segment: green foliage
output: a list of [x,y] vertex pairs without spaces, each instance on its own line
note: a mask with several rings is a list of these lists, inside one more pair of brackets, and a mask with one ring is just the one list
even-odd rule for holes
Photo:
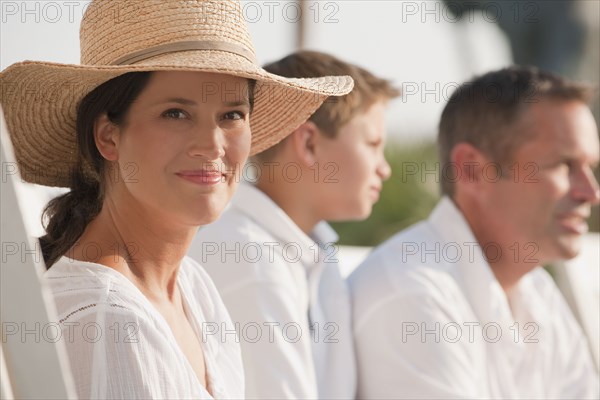
[[394,143],[389,143],[386,148],[386,157],[392,169],[392,176],[384,183],[379,202],[374,206],[372,215],[367,220],[359,222],[335,223],[331,224],[340,236],[340,245],[374,246],[379,244],[399,231],[427,217],[439,199],[437,154],[435,144],[431,143],[410,146]]
[[[384,183],[380,201],[374,206],[372,215],[366,221],[358,222],[332,223],[333,228],[337,231],[340,237],[339,243],[343,245],[366,246],[376,246],[399,231],[427,217],[439,199],[439,167],[436,147],[434,143],[407,146],[397,143],[389,143],[386,149],[386,157],[392,169],[392,177]],[[600,214],[598,206],[592,208],[592,214],[589,221],[590,232],[600,232]],[[594,172],[598,178],[598,169]]]

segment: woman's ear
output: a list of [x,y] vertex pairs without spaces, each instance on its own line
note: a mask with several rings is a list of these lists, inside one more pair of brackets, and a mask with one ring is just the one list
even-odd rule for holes
[[119,157],[118,152],[118,147],[120,130],[118,126],[109,120],[108,116],[105,113],[96,119],[94,126],[94,139],[99,152],[107,161],[117,161]]
[[290,136],[290,137],[294,151],[297,157],[304,165],[304,166],[309,168],[317,162],[315,152],[316,154],[316,147],[318,144],[320,133],[319,129],[312,121],[306,121],[295,130]]

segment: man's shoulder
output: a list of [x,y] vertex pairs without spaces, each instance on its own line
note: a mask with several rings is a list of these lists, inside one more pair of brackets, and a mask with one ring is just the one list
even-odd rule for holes
[[357,307],[361,302],[370,303],[385,301],[384,299],[432,296],[436,297],[443,296],[451,298],[461,295],[459,286],[456,281],[454,272],[454,266],[443,259],[438,263],[434,263],[428,258],[423,259],[418,252],[413,251],[414,247],[432,246],[440,239],[432,226],[426,221],[422,221],[398,233],[375,249],[351,275],[348,280],[354,303]]
[[[437,272],[447,273],[445,262],[431,263],[429,258],[424,258],[420,256],[424,247],[435,249],[434,243],[439,243],[441,239],[428,221],[422,221],[396,234],[372,251],[350,276],[350,282],[357,283],[361,282],[372,276],[398,277],[411,279],[415,274],[430,274],[437,275]],[[416,247],[420,251],[414,251]]]

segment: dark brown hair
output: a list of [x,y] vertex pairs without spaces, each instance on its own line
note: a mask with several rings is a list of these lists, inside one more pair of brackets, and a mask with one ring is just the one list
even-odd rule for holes
[[[358,113],[363,112],[379,100],[387,100],[400,96],[400,91],[392,86],[388,80],[379,78],[363,68],[343,61],[333,56],[324,53],[313,51],[298,51],[278,61],[265,65],[264,69],[271,73],[290,78],[312,78],[330,75],[350,75],[354,81],[354,88],[351,93],[340,97],[332,97],[325,101],[322,106],[308,119],[316,124],[323,133],[331,138],[335,138],[340,128],[349,121]],[[272,158],[280,145],[276,145],[256,156],[258,159],[266,161]]]
[[[46,235],[40,238],[42,252],[48,269],[73,246],[84,231],[86,227],[100,212],[104,198],[104,175],[105,163],[95,144],[94,135],[94,124],[98,117],[106,113],[110,121],[119,126],[125,122],[129,108],[148,83],[151,72],[136,72],[122,75],[106,82],[96,88],[83,99],[78,106],[76,127],[79,162],[71,171],[70,192],[51,200],[45,209],[43,219],[47,220]],[[84,170],[92,171],[85,174]]]
[[[510,162],[517,148],[532,137],[514,127],[531,104],[536,103],[544,99],[577,100],[588,104],[593,99],[595,91],[591,86],[570,81],[557,75],[542,71],[535,67],[514,66],[476,77],[473,81],[462,84],[452,95],[443,111],[439,127],[438,140],[438,148],[441,166],[441,170],[446,170],[450,163],[450,154],[457,143],[468,143],[479,149],[494,161],[502,165]],[[441,192],[446,195],[453,196],[455,179],[441,174]]]

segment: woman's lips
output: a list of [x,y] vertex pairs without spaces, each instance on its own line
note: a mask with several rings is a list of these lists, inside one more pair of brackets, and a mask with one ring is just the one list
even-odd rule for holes
[[176,175],[190,182],[200,185],[216,185],[220,183],[225,182],[225,175],[219,172],[203,170],[197,170],[195,171],[179,171]]

